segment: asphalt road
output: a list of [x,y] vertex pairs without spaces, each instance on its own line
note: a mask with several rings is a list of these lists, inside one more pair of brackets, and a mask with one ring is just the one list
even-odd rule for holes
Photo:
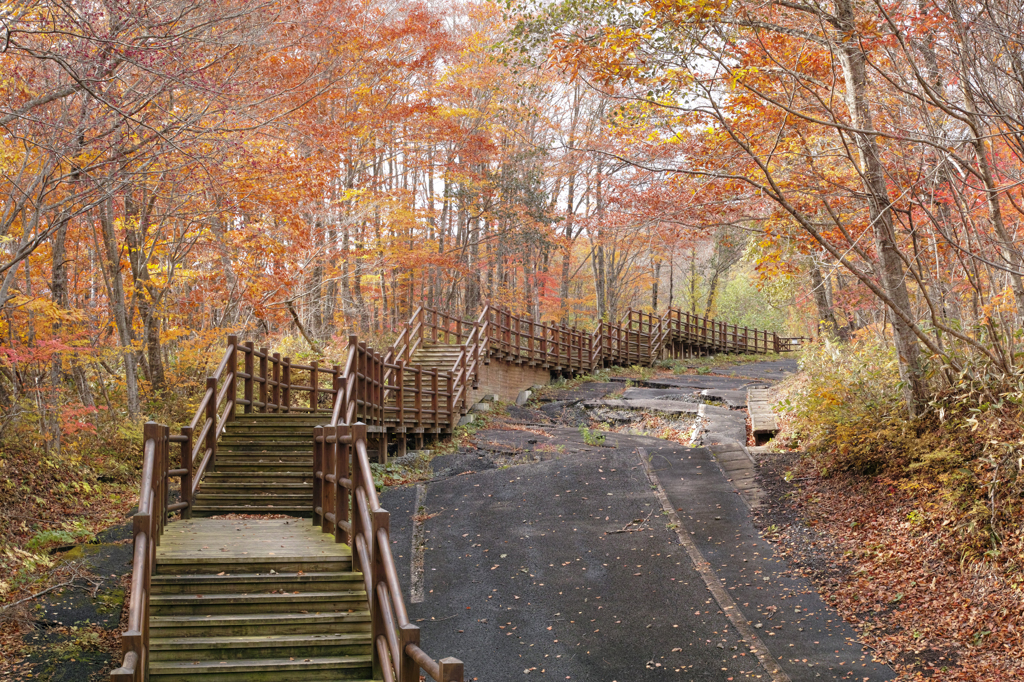
[[[435,658],[453,656],[464,661],[468,680],[500,682],[533,678],[603,682],[644,682],[648,680],[887,680],[895,677],[890,668],[873,662],[853,631],[803,577],[793,574],[754,527],[749,510],[709,450],[646,437],[609,434],[603,445],[585,444],[577,429],[531,424],[514,431],[491,430],[477,435],[489,445],[434,460],[437,476],[418,497],[414,488],[389,489],[381,500],[392,512],[392,538],[403,585],[412,584],[413,515],[422,522],[422,603],[409,604],[410,618],[421,627],[422,647]],[[758,368],[741,366],[748,377],[685,377],[678,381],[699,389],[754,380],[789,367]],[[741,623],[782,670],[772,676],[736,628]],[[640,457],[644,452],[672,511],[668,516]],[[531,463],[507,467],[499,456],[502,443]],[[709,588],[708,576],[727,592],[726,603]],[[704,576],[695,569],[693,550],[707,563]],[[592,390],[570,399],[592,399]],[[708,436],[717,438],[715,426],[712,418]]]

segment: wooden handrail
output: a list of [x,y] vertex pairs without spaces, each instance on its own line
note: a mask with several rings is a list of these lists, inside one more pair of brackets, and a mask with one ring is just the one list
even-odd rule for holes
[[[191,471],[191,466],[183,466],[191,457],[190,430],[177,437],[171,437],[167,426],[148,421],[144,426],[143,465],[138,510],[133,517],[133,569],[128,609],[128,622],[126,631],[122,633],[123,658],[120,666],[111,672],[113,682],[142,682],[146,677],[149,654],[149,586],[155,563],[155,549],[158,544],[170,510],[177,509],[184,515],[190,506],[190,500],[183,499],[180,503],[168,504],[168,478],[176,477],[182,478],[182,491],[187,490],[186,478]],[[169,458],[169,444],[176,441],[182,445],[183,467],[171,468]]]
[[[418,680],[421,667],[437,682],[463,682],[462,663],[454,659],[433,660],[419,648],[418,628],[409,621],[396,566],[391,550],[389,513],[381,507],[373,480],[366,440],[368,425],[360,423],[319,427],[314,432],[314,524],[335,535],[336,541],[347,541],[353,550],[353,560],[362,572],[371,614],[371,635],[374,670],[380,670],[383,679],[401,681]],[[351,500],[351,523],[342,525],[343,518],[349,515],[349,500]],[[350,478],[340,475],[351,470]]]

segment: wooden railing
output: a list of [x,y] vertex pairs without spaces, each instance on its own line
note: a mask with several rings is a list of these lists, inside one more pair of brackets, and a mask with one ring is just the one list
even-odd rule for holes
[[461,415],[455,402],[455,377],[450,370],[442,373],[435,369],[427,369],[399,360],[393,364],[387,359],[398,355],[392,351],[382,355],[353,335],[349,337],[349,355],[337,385],[336,398],[328,426],[359,423],[367,424],[373,432],[395,425],[422,426],[437,429],[453,425]]
[[[184,517],[191,507],[188,501],[169,503],[169,478],[180,477],[182,491],[189,490],[191,452],[184,437],[170,435],[168,426],[147,422],[144,427],[143,466],[138,511],[133,517],[134,554],[131,588],[129,599],[127,630],[121,634],[123,657],[121,666],[111,672],[112,682],[141,682],[145,680],[149,655],[149,595],[156,550],[169,514],[180,510]],[[181,468],[170,469],[170,445],[173,441],[181,444]]]
[[365,424],[317,427],[314,432],[314,524],[334,536],[335,541],[349,544],[353,551],[353,564],[362,572],[371,615],[371,632],[374,678],[392,682],[419,682],[421,668],[436,682],[463,682],[463,663],[452,658],[435,661],[420,648],[419,628],[409,621],[394,559],[391,550],[389,513],[380,506],[371,471],[367,446],[367,429]]
[[813,341],[813,339],[808,337],[778,337],[779,346],[777,352],[792,352],[802,350],[805,346]]
[[589,372],[592,368],[592,341],[590,335],[579,329],[539,323],[515,316],[506,311],[488,307],[484,313],[481,336],[484,352],[490,355],[510,362],[544,366],[554,370],[576,373]]

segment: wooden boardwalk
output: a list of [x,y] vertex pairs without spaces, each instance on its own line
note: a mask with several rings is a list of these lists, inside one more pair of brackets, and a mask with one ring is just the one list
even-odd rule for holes
[[[475,321],[463,320],[419,307],[389,349],[377,351],[352,336],[344,365],[303,365],[232,336],[190,424],[174,435],[165,425],[146,424],[139,511],[134,518],[135,552],[127,631],[122,634],[124,658],[111,680],[290,681],[349,679],[419,682],[421,674],[437,682],[463,682],[462,663],[453,658],[433,659],[419,647],[419,629],[409,621],[391,551],[389,512],[380,507],[369,462],[386,460],[389,442],[396,443],[398,452],[452,432],[481,390],[485,366],[491,381],[505,387],[533,376],[572,376],[615,365],[651,365],[659,359],[713,353],[764,353],[797,350],[802,340],[781,338],[772,332],[735,327],[673,309],[660,316],[630,310],[617,324],[600,322],[593,331],[536,323],[487,305]],[[171,502],[171,479],[179,480],[180,501]],[[257,514],[292,515],[288,518],[258,518]],[[237,513],[243,518],[198,518]]]
[[757,389],[748,389],[748,412],[751,423],[751,431],[756,445],[763,445],[773,438],[778,431],[778,426],[776,416],[770,405],[769,398],[769,392],[767,388]]

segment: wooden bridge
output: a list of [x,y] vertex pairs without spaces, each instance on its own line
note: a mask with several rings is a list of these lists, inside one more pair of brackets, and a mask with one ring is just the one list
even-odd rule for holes
[[[134,563],[122,665],[111,673],[112,681],[179,680],[218,682],[233,680],[374,680],[418,682],[422,673],[437,682],[463,682],[463,664],[454,658],[433,659],[420,648],[418,627],[409,622],[390,546],[388,512],[380,507],[370,466],[371,456],[385,462],[390,440],[399,450],[450,434],[480,395],[493,392],[508,398],[529,385],[614,365],[648,365],[658,360],[703,354],[784,352],[798,349],[802,340],[781,338],[775,333],[731,326],[673,309],[662,317],[630,310],[617,325],[601,322],[593,332],[532,322],[487,305],[475,321],[466,321],[419,307],[389,350],[377,351],[351,336],[345,365],[293,364],[290,359],[232,336],[191,423],[173,435],[167,426],[150,422],[145,425],[143,475],[138,513],[134,517]],[[180,480],[177,499],[172,499],[171,478]]]

